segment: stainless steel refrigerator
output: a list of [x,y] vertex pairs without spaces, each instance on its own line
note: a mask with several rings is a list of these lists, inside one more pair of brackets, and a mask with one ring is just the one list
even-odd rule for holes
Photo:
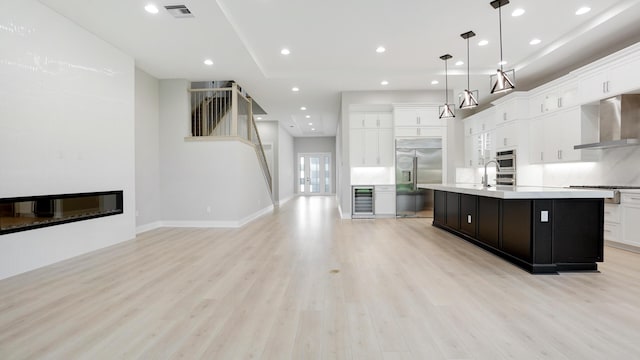
[[442,140],[438,138],[430,138],[426,139],[396,139],[396,217],[433,217],[433,190],[418,189],[417,184],[442,183]]

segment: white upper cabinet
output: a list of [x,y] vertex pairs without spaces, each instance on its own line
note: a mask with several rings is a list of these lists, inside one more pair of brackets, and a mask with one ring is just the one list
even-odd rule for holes
[[533,117],[547,113],[567,108],[576,105],[578,100],[578,82],[574,77],[567,76],[535,89],[530,92],[530,103],[529,108],[531,117]]
[[393,123],[393,116],[391,112],[350,112],[350,140],[349,149],[351,166],[361,167],[364,166],[392,166],[394,154]]
[[446,126],[446,119],[439,119],[438,109],[437,106],[428,106],[424,105],[418,106],[403,106],[399,105],[394,107],[394,118],[396,127],[413,127],[436,126]]
[[640,77],[636,76],[640,66],[640,45],[634,45],[584,67],[574,72],[578,77],[579,81],[578,92],[579,103],[584,104],[594,102],[606,98],[633,91],[640,89]]
[[388,129],[393,128],[393,114],[390,112],[350,112],[350,129],[356,129],[360,128],[363,129],[386,128]]
[[575,150],[573,146],[588,142],[594,142],[597,135],[597,108],[574,106],[570,108],[537,117],[530,122],[530,163],[552,163],[567,162],[590,161],[597,160],[598,152],[591,150]]
[[491,103],[495,106],[495,114],[494,118],[497,126],[516,120],[529,118],[529,112],[528,110],[529,106],[528,95],[524,92],[513,92]]

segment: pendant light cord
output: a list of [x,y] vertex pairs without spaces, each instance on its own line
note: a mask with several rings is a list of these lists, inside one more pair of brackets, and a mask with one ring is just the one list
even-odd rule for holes
[[447,61],[449,60],[445,60],[445,105],[448,105],[448,74]]
[[470,51],[469,42],[469,38],[467,38],[467,91],[470,91],[470,66],[469,61],[470,57],[469,53]]
[[502,34],[501,15],[501,7],[503,6],[501,6],[497,9],[499,9],[499,27],[500,47],[500,70],[503,71],[503,61],[502,38]]

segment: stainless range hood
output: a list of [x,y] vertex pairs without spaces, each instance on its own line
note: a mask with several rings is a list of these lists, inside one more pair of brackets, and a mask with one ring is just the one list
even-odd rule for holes
[[600,111],[599,142],[574,146],[574,149],[601,149],[626,146],[640,145],[640,95],[636,94],[627,94],[614,97],[600,101]]

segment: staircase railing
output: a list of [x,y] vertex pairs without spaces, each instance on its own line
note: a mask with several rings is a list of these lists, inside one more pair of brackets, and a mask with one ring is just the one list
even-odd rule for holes
[[272,176],[268,164],[262,143],[256,126],[255,121],[252,115],[251,120],[251,127],[252,133],[251,140],[254,145],[259,161],[261,165],[266,182],[271,193],[273,192],[272,183]]
[[[261,167],[271,195],[273,195],[272,178],[264,150],[253,116],[253,100],[235,82],[230,81],[218,82],[196,83],[200,85],[205,84],[204,88],[195,88],[189,89],[191,97],[191,137],[234,137],[249,141],[253,144]],[[215,87],[215,85],[222,85],[221,87]],[[214,85],[210,87],[206,85]]]

